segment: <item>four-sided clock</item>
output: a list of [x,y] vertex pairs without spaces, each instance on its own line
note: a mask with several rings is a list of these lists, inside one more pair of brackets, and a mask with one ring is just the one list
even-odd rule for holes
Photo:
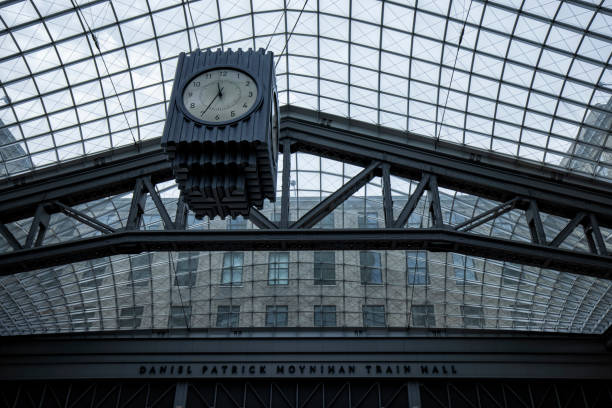
[[196,51],[188,55],[180,54],[162,140],[162,144],[173,164],[174,173],[185,201],[198,218],[204,217],[248,215],[251,207],[262,208],[264,198],[275,201],[279,119],[274,70],[273,54],[260,51]]
[[261,102],[256,81],[247,72],[229,68],[216,68],[198,74],[187,83],[183,91],[182,106],[186,112],[193,120],[212,125],[228,124],[241,119],[246,116]]

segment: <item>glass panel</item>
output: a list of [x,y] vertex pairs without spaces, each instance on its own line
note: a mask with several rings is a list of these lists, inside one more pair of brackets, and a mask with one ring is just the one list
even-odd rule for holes
[[360,260],[361,282],[363,284],[382,284],[382,277],[381,256],[379,252],[369,251],[360,251]]
[[436,327],[434,309],[434,305],[412,305],[411,309],[412,315],[412,325],[415,327]]
[[419,285],[424,285],[429,284],[428,268],[427,259],[427,253],[424,251],[406,251],[407,268],[408,284]]
[[286,327],[288,324],[288,305],[267,305],[266,308],[266,327]]
[[169,327],[172,328],[186,328],[190,327],[191,313],[191,304],[186,306],[171,306],[170,314]]
[[268,280],[268,285],[287,285],[289,282],[288,278],[289,276],[289,252],[280,252],[276,253],[269,253]]
[[335,285],[335,252],[331,251],[326,252],[314,252],[314,263],[313,267],[314,271],[314,285]]
[[223,328],[233,328],[239,326],[240,306],[233,306],[220,305],[218,307],[217,316],[216,327]]
[[336,327],[336,306],[332,305],[314,305],[314,327]]
[[244,259],[244,253],[240,252],[232,252],[230,253],[225,253],[223,258],[223,262],[222,277],[221,283],[225,285],[233,285],[242,284],[243,269]]
[[364,327],[386,327],[385,318],[385,309],[384,305],[363,305],[363,323]]
[[183,252],[178,254],[178,258],[176,270],[175,283],[174,281],[175,286],[187,286],[191,287],[195,286],[196,282],[197,271],[199,259],[199,252]]

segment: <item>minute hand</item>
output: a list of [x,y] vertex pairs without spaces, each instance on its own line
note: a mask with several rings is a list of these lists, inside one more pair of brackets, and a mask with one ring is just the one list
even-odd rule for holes
[[[202,113],[201,116],[205,116],[204,115],[217,98],[218,96],[219,98],[220,93],[217,93],[213,98],[211,101]],[[222,88],[219,90],[221,91],[224,89]]]

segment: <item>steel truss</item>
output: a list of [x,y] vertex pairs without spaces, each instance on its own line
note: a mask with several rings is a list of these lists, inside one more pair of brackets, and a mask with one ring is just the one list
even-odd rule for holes
[[45,406],[81,408],[102,407],[150,408],[173,407],[205,408],[216,407],[255,408],[290,407],[379,408],[441,408],[462,407],[485,408],[493,407],[508,408],[564,408],[568,407],[591,408],[608,408],[612,403],[612,389],[607,381],[543,381],[533,382],[512,380],[508,381],[456,381],[430,380],[424,381],[388,380],[315,380],[269,381],[248,380],[202,381],[161,380],[151,381],[100,381],[84,380],[37,382],[12,381],[0,384],[0,407]]
[[[180,198],[174,218],[170,216],[154,187],[156,183],[173,179],[170,165],[156,140],[40,171],[9,179],[0,189],[0,232],[15,251],[0,255],[0,275],[4,275],[121,253],[137,253],[142,251],[320,249],[420,249],[455,252],[604,278],[612,280],[612,257],[608,254],[600,226],[612,227],[612,187],[607,183],[515,162],[502,156],[450,144],[306,110],[292,108],[283,110],[281,124],[283,167],[280,223],[273,222],[255,208],[249,218],[260,230],[216,231],[185,231],[187,209]],[[364,170],[293,223],[289,222],[290,154],[297,151],[307,152],[362,166]],[[382,179],[385,229],[321,230],[310,229],[377,175]],[[444,223],[440,203],[439,186],[497,201],[503,204],[452,227]],[[134,193],[125,229],[117,230],[73,208],[77,204],[129,191]],[[525,211],[532,242],[522,242],[474,234],[473,229],[515,208]],[[61,212],[99,231],[100,235],[46,246],[44,240],[51,213]],[[398,216],[394,219],[390,175],[421,180]],[[405,229],[405,225],[425,190],[431,198],[429,210],[432,222],[429,229]],[[147,197],[152,199],[165,226],[163,231],[139,231]],[[581,224],[584,229],[591,253],[560,249],[560,244]],[[567,225],[556,237],[546,237],[541,218],[541,211],[570,219]],[[25,243],[19,243],[4,224],[8,222],[33,217]]]

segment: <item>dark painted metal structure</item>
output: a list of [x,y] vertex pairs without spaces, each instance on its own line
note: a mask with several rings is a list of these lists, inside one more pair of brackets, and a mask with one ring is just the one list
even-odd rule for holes
[[347,329],[322,330],[256,330],[228,332],[223,330],[153,333],[144,332],[7,338],[1,340],[0,357],[0,404],[9,407],[33,404],[37,406],[132,406],[136,407],[287,406],[392,407],[396,406],[425,407],[566,407],[606,407],[611,402],[612,356],[605,348],[601,336],[515,333],[489,331],[412,329],[408,330]]
[[[612,260],[601,237],[600,225],[612,226],[612,189],[609,185],[571,175],[517,164],[502,157],[430,141],[410,135],[302,110],[285,110],[282,122],[283,152],[305,151],[363,166],[364,170],[296,221],[289,222],[289,154],[284,155],[280,222],[274,222],[254,209],[250,219],[260,230],[185,231],[186,210],[180,199],[176,214],[169,214],[154,185],[172,179],[172,173],[157,140],[98,155],[93,161],[83,160],[10,179],[0,187],[0,232],[15,250],[0,256],[1,275],[120,253],[136,253],[144,251],[209,250],[418,249],[459,252],[612,279]],[[139,331],[98,334],[0,338],[0,406],[147,407],[273,406],[420,407],[608,407],[612,402],[612,362],[610,330],[602,335],[539,334],[488,330],[348,329],[233,330],[216,329],[162,332]],[[314,225],[375,176],[382,177],[385,227],[378,229],[311,229]],[[438,187],[450,188],[499,201],[500,205],[452,228],[443,221]],[[128,191],[134,193],[125,229],[117,230],[72,207],[78,204]],[[522,242],[474,234],[473,228],[517,207],[525,212],[531,231],[532,242]],[[59,211],[101,232],[100,236],[52,245],[42,244],[51,214]],[[396,219],[393,215],[390,175],[422,180]],[[431,195],[431,229],[403,228],[424,191]],[[155,203],[164,225],[163,231],[142,231],[138,228],[148,196]],[[591,253],[559,249],[559,245],[579,224],[585,227]],[[539,212],[544,211],[571,219],[557,237],[546,237]],[[25,242],[18,242],[4,224],[33,216],[32,226]]]
[[415,382],[398,380],[330,380],[324,381],[302,380],[287,381],[239,380],[221,381],[60,381],[41,383],[27,383],[11,382],[0,385],[0,403],[2,407],[25,406],[66,407],[95,407],[154,408],[171,406],[176,408],[245,407],[332,407],[363,408],[367,407],[384,408],[406,407],[415,408],[449,408],[454,407],[487,408],[492,407],[511,408],[563,408],[568,407],[591,408],[608,408],[612,402],[610,386],[607,382],[591,381],[538,382],[514,381],[455,381],[433,380]]
[[[605,278],[612,277],[612,257],[608,255],[599,225],[612,227],[612,187],[606,183],[518,163],[497,155],[484,153],[391,130],[300,109],[284,110],[281,124],[283,152],[305,151],[363,166],[364,170],[295,222],[288,223],[290,155],[285,155],[280,222],[276,224],[255,209],[249,219],[259,227],[260,231],[184,231],[186,212],[182,204],[173,218],[169,215],[154,187],[156,183],[172,179],[170,166],[156,140],[96,156],[92,161],[81,160],[70,164],[43,170],[6,181],[0,188],[0,231],[15,251],[0,255],[0,272],[8,274],[120,253],[136,253],[144,251],[235,249],[239,250],[272,249],[427,249],[433,251],[451,251]],[[317,223],[375,176],[382,176],[385,228],[378,230],[309,230]],[[500,205],[461,224],[453,226],[446,225],[442,217],[438,187],[443,187],[499,201]],[[125,229],[118,231],[72,208],[76,204],[127,191],[133,191],[132,204]],[[473,228],[515,208],[524,210],[530,227],[532,240],[527,243],[469,233]],[[49,245],[42,245],[50,214],[60,211],[100,231],[102,236]],[[422,180],[397,218],[393,218],[390,174]],[[407,230],[403,228],[425,189],[432,198],[430,209],[433,225],[427,230]],[[147,195],[154,201],[164,223],[165,231],[138,231]],[[591,252],[587,253],[562,249],[558,247],[579,225],[583,225]],[[539,211],[569,218],[568,225],[555,237],[546,237]],[[18,242],[4,225],[8,222],[34,216],[25,244]]]
[[612,354],[606,349],[602,336],[594,335],[528,334],[523,332],[453,329],[370,329],[356,328],[310,329],[290,328],[270,330],[266,329],[232,330],[218,329],[160,332],[141,331],[77,335],[16,336],[0,339],[0,380],[142,379],[237,379],[343,378],[486,379],[557,379],[612,380]]

